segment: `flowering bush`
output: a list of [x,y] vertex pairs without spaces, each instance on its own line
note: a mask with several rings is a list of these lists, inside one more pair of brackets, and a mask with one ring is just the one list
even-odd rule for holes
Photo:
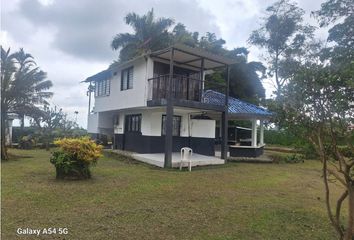
[[65,138],[54,141],[57,146],[59,146],[59,150],[53,152],[50,162],[56,167],[56,177],[59,179],[84,179],[91,178],[90,165],[96,164],[99,157],[101,157],[102,146],[98,145],[92,140],[88,137],[82,137],[80,138]]

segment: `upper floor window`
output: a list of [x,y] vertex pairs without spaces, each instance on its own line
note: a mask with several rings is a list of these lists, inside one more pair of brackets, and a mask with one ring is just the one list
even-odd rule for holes
[[110,85],[111,83],[110,79],[104,79],[106,80],[96,81],[95,84],[95,96],[109,96],[110,94]]
[[133,67],[128,67],[130,68],[123,69],[121,72],[121,90],[133,89]]

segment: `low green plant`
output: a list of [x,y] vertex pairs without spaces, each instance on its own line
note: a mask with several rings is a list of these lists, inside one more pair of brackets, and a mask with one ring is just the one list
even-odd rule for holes
[[275,163],[299,163],[304,162],[304,156],[301,154],[271,154],[270,157],[273,161]]
[[55,166],[56,170],[56,179],[86,179],[91,178],[90,166],[95,165],[99,157],[101,157],[102,146],[98,145],[92,140],[88,137],[83,137],[79,138],[65,138],[57,140],[54,143],[59,146],[59,150],[53,152],[50,162]]
[[268,130],[264,131],[264,139],[267,144],[279,145],[282,146],[293,147],[296,145],[302,144],[301,139],[300,139],[293,134],[288,131],[284,130]]

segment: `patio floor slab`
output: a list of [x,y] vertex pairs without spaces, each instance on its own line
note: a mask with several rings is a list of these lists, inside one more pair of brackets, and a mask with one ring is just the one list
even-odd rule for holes
[[[162,153],[148,154],[141,154],[133,153],[131,156],[135,159],[139,161],[143,162],[160,167],[164,168],[164,154]],[[192,167],[197,166],[214,165],[218,165],[223,164],[226,162],[224,160],[216,157],[202,155],[200,154],[193,153],[193,154],[191,158],[192,162]],[[179,167],[180,161],[181,161],[181,157],[180,153],[172,153],[172,167],[176,168]],[[184,164],[185,167],[188,164]]]

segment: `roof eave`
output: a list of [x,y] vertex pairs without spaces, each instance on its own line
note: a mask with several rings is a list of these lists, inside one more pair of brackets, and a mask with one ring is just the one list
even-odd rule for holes
[[253,119],[264,120],[269,119],[273,116],[272,114],[268,115],[262,114],[243,113],[229,113],[227,114],[231,117],[235,117],[234,118],[243,120],[246,119]]
[[173,49],[183,52],[187,54],[194,55],[194,56],[204,58],[212,62],[222,65],[214,68],[220,68],[223,64],[224,66],[231,65],[237,63],[237,61],[233,59],[218,55],[209,52],[201,48],[192,47],[182,44],[175,44],[171,46],[170,47],[153,52],[149,55],[154,56],[158,56],[168,52],[172,50]]

